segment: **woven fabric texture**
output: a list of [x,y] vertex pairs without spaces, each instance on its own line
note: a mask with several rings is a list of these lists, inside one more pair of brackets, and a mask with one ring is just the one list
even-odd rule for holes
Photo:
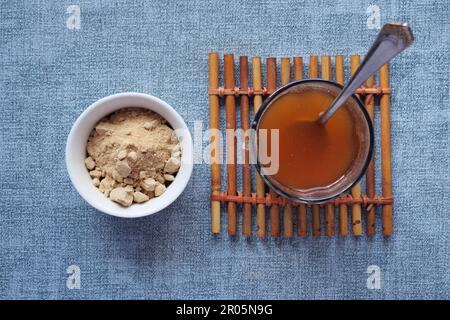
[[[0,5],[0,253],[0,298],[11,299],[175,299],[188,298],[267,299],[375,299],[450,298],[449,179],[450,158],[449,139],[450,1],[376,1],[376,7],[369,1],[200,1],[93,1],[78,0],[68,1],[24,1],[3,1]],[[221,235],[214,237],[210,232],[210,170],[207,164],[197,164],[188,187],[176,202],[163,212],[147,218],[128,220],[111,217],[96,211],[79,196],[69,180],[64,161],[65,143],[72,124],[87,106],[102,97],[119,92],[134,91],[152,94],[168,102],[182,115],[192,130],[196,121],[203,121],[203,130],[207,129],[209,116],[208,97],[208,52],[213,51],[238,55],[285,56],[320,54],[345,54],[347,67],[350,53],[364,54],[378,32],[374,28],[378,11],[381,23],[396,20],[409,21],[417,38],[414,45],[391,63],[392,105],[392,148],[394,204],[394,236],[386,239],[380,234],[380,211],[377,215],[377,234],[374,238],[326,237],[288,240],[228,238],[224,216]],[[81,288],[71,290],[66,287],[67,268],[76,264],[81,270]],[[372,290],[367,288],[368,268],[373,264],[381,269],[381,288]],[[77,8],[81,9],[79,30],[76,23]]]

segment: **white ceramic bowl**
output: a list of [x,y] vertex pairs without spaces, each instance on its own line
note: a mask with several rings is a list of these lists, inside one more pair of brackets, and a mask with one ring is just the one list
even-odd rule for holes
[[[88,107],[78,118],[74,124],[67,139],[66,150],[66,164],[70,178],[76,190],[88,203],[100,211],[117,217],[132,218],[147,216],[162,210],[175,201],[185,188],[190,178],[193,168],[193,144],[189,130],[181,116],[169,105],[163,101],[150,95],[139,93],[128,92],[108,96],[97,101]],[[151,110],[164,117],[176,131],[179,137],[182,151],[181,166],[174,180],[163,194],[142,204],[134,204],[127,208],[118,205],[102,194],[93,184],[84,163],[86,156],[86,145],[89,136],[96,123],[108,114],[126,107],[139,107]]]

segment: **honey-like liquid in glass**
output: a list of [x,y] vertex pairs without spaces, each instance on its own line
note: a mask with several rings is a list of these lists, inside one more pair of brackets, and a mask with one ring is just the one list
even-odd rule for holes
[[[300,93],[288,93],[277,98],[264,113],[259,124],[259,129],[279,129],[279,170],[273,177],[283,185],[298,189],[308,189],[328,186],[340,180],[352,165],[358,150],[358,140],[352,115],[345,107],[340,108],[329,120],[324,126],[316,121],[321,113],[330,105],[334,98],[331,94],[317,90],[310,90]],[[270,139],[267,147],[271,150]]]

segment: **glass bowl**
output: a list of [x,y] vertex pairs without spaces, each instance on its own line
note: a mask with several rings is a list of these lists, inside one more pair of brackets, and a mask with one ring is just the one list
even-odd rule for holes
[[[333,100],[339,93],[344,86],[332,81],[315,79],[290,82],[277,90],[266,99],[259,109],[255,116],[252,126],[252,132],[250,142],[250,151],[252,158],[257,170],[260,174],[267,185],[278,194],[297,202],[304,203],[322,203],[339,196],[347,191],[358,182],[365,172],[372,156],[374,136],[372,123],[362,101],[354,94],[350,97],[342,108],[346,108],[350,115],[352,120],[357,141],[357,148],[351,164],[345,173],[337,180],[325,186],[316,186],[303,189],[286,185],[276,179],[276,173],[272,172],[260,164],[260,145],[258,140],[260,135],[259,131],[261,122],[264,117],[275,101],[286,94],[297,94],[300,100],[303,93],[313,90],[320,90],[324,95],[330,95]],[[277,165],[282,166],[282,161]]]

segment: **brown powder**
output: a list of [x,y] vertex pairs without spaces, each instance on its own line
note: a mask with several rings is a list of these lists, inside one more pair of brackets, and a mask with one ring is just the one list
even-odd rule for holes
[[126,108],[118,111],[104,118],[97,123],[88,140],[87,147],[88,158],[84,161],[94,184],[110,199],[124,206],[130,206],[133,202],[138,203],[145,202],[151,198],[162,194],[166,190],[166,186],[174,180],[174,176],[179,169],[181,160],[180,144],[173,129],[168,126],[163,118],[154,112],[140,108]]

